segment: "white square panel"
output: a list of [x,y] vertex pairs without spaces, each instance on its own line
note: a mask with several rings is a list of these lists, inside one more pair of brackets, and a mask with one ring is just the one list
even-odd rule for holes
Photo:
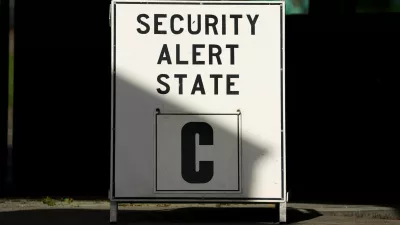
[[[188,115],[176,114],[162,115],[157,115],[156,140],[156,192],[240,192],[240,158],[239,115],[234,114],[228,115]],[[220,123],[224,123],[224,127],[222,129]],[[227,133],[226,129],[232,131]],[[219,122],[218,126],[215,121]]]

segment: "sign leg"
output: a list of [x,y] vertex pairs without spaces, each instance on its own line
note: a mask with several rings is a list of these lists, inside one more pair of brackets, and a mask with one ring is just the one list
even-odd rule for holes
[[279,222],[282,223],[286,223],[287,221],[287,204],[286,202],[284,203],[279,203]]
[[112,224],[118,223],[117,222],[118,207],[118,203],[114,201],[110,201],[110,221],[108,221]]

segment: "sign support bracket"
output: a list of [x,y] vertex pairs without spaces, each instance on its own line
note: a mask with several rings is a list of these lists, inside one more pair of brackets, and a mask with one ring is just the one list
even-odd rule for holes
[[118,206],[118,202],[114,201],[110,201],[110,221],[109,219],[110,224],[116,224],[117,222]]
[[287,221],[287,203],[285,202],[283,203],[279,203],[279,222],[282,223],[286,223]]

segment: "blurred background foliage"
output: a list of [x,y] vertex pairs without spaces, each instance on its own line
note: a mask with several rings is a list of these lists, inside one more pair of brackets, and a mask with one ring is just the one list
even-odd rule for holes
[[[400,12],[400,0],[356,0],[356,13],[381,13]],[[286,0],[286,15],[301,14],[308,14],[309,10],[310,0]],[[350,0],[348,4],[352,4]],[[319,1],[325,1],[321,0]]]
[[[309,5],[309,0],[286,0],[286,13],[287,15],[294,14],[306,14],[308,13]],[[254,0],[256,1],[258,0]]]
[[379,13],[396,12],[400,12],[400,0],[357,0],[357,2],[356,9],[358,13]]

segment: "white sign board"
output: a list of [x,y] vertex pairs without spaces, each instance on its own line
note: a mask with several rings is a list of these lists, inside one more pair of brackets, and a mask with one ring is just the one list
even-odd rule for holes
[[112,53],[112,128],[110,199],[114,201],[139,201],[143,202],[160,201],[176,202],[185,201],[286,202],[285,166],[284,49],[284,1],[156,1],[114,0],[111,5]]

